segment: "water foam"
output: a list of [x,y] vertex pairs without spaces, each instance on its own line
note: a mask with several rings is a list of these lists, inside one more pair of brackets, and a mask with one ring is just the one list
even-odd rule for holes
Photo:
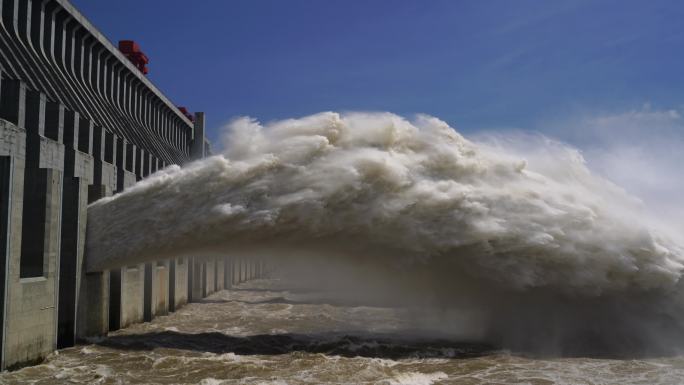
[[389,385],[432,385],[437,381],[447,379],[448,377],[445,373],[441,372],[428,373],[410,372],[408,373],[401,373],[396,375],[393,379],[389,381]]
[[525,160],[469,142],[441,120],[423,115],[410,122],[394,114],[321,114],[263,125],[249,119],[235,120],[227,137],[225,153],[184,167],[171,166],[118,195],[95,202],[89,209],[88,265],[91,270],[124,265],[130,262],[205,249],[232,252],[274,245],[284,249],[331,251],[341,248],[396,258],[419,259],[443,258],[465,260],[473,272],[507,283],[512,287],[557,286],[596,290],[634,286],[646,289],[672,286],[681,278],[683,248],[645,225],[638,202],[616,186],[591,174],[578,152],[562,147],[536,164],[528,165]]
[[470,141],[437,118],[422,115],[410,120],[388,113],[325,113],[263,125],[249,118],[237,119],[228,126],[223,153],[180,167],[171,165],[118,195],[100,200],[88,207],[87,268],[92,271],[177,255],[207,254],[269,257],[283,261],[305,256],[326,264],[340,261],[352,265],[372,262],[396,272],[422,268],[432,280],[478,282],[471,294],[494,285],[502,292],[550,291],[571,298],[657,293],[658,298],[678,295],[684,260],[682,243],[649,218],[640,201],[608,181],[591,173],[577,149],[552,142],[522,154],[506,147]]

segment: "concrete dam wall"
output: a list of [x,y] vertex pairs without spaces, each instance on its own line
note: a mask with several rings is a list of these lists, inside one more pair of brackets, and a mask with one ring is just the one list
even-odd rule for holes
[[202,112],[190,117],[174,105],[148,80],[140,69],[115,47],[66,0],[0,0],[0,369],[13,368],[40,361],[53,350],[74,345],[77,340],[99,335],[173,311],[189,301],[195,301],[235,283],[259,276],[263,270],[262,264],[219,257],[188,256],[123,267],[109,271],[87,272],[83,269],[88,204],[102,197],[117,193],[158,170],[172,164],[181,164],[206,155],[209,145],[204,136],[204,117]]

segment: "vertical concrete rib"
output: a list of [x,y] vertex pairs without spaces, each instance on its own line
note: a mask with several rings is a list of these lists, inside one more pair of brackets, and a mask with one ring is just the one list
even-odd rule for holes
[[[22,328],[21,329],[22,302],[12,297],[21,294],[21,287],[18,283],[19,279],[19,261],[21,250],[23,195],[26,145],[23,115],[24,111],[24,101],[22,92],[8,93],[8,85],[15,89],[17,85],[9,85],[6,79],[1,79],[0,84],[0,135],[3,139],[0,143],[0,157],[5,169],[4,176],[1,182],[7,194],[3,193],[1,199],[3,203],[2,207],[3,217],[7,219],[6,226],[2,234],[6,234],[2,241],[5,245],[1,251],[3,256],[2,267],[2,303],[0,323],[1,328],[0,333],[0,366],[4,368],[15,365],[22,360],[21,354],[26,354],[27,359],[34,360],[40,357],[40,351],[35,351],[21,346]],[[25,86],[20,85],[19,89],[25,90]]]
[[206,154],[205,153],[204,140],[205,142],[205,118],[203,112],[197,112],[195,116],[193,141],[191,149],[191,159],[197,159],[204,158]]
[[75,342],[78,297],[80,289],[81,275],[81,269],[85,244],[86,221],[88,198],[88,186],[93,180],[93,160],[91,156],[78,150],[78,130],[80,119],[79,114],[72,111],[65,111],[64,116],[65,165],[62,222],[62,234],[60,254],[59,287],[58,328],[57,343],[59,348],[73,346]]
[[[79,297],[77,319],[77,338],[83,338],[89,336],[103,335],[107,333],[110,321],[109,314],[110,275],[108,271],[81,273],[81,288]],[[92,152],[94,163],[94,182],[88,189],[88,203],[92,202],[103,197],[112,195],[116,188],[116,168],[113,164],[106,162],[106,153],[115,154],[115,148],[106,149],[108,144],[115,146],[114,138],[108,143],[106,130],[102,127],[94,125],[92,122],[88,122],[91,129],[90,139],[93,145]],[[83,134],[79,136],[87,140]]]
[[[0,116],[4,119],[17,123],[10,131],[15,138],[21,135],[26,138],[21,156],[13,157],[12,162],[22,169],[14,169],[11,199],[18,203],[12,206],[11,230],[7,274],[3,358],[3,367],[12,367],[23,362],[39,359],[55,348],[57,321],[56,317],[57,265],[59,256],[61,203],[62,194],[63,146],[58,142],[45,137],[45,95],[34,91],[26,91],[25,85],[19,81],[3,79],[0,88],[1,101]],[[35,218],[29,211],[37,211]],[[38,245],[28,245],[29,240]],[[9,137],[4,132],[2,138]]]
[[[12,192],[11,188],[12,182],[12,160],[10,154],[9,148],[4,148],[0,153],[0,266],[3,266],[0,270],[0,364],[3,360],[3,350],[5,316],[4,312],[5,306],[5,294],[6,276],[8,257],[10,214],[10,196]],[[3,127],[2,130],[5,135],[4,123],[0,123]]]

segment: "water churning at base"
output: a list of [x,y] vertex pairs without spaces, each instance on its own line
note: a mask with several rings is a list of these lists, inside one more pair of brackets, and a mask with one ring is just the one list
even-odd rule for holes
[[[330,264],[373,265],[408,276],[419,270],[430,281],[450,280],[462,282],[455,291],[472,298],[495,286],[498,293],[510,293],[523,298],[530,292],[535,306],[556,295],[566,298],[617,298],[646,295],[645,304],[668,297],[667,303],[677,302],[684,252],[680,242],[665,235],[658,223],[650,219],[638,200],[608,181],[591,173],[578,151],[551,141],[523,157],[504,146],[469,141],[438,118],[420,115],[411,121],[390,113],[339,113],[328,112],[297,119],[284,120],[263,125],[247,117],[233,121],[226,133],[223,153],[182,167],[174,166],[158,172],[118,195],[98,201],[89,208],[87,266],[89,270],[106,269],[176,255],[221,254],[268,257],[278,261],[301,258]],[[429,286],[440,287],[440,281]]]

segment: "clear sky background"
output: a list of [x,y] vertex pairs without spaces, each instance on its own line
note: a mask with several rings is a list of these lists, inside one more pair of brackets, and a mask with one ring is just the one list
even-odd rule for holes
[[248,115],[264,122],[325,111],[380,110],[407,116],[423,112],[441,118],[460,131],[473,136],[484,131],[523,130],[539,132],[578,147],[592,167],[639,196],[662,205],[661,211],[684,218],[681,169],[684,157],[684,2],[676,0],[571,0],[555,1],[533,0],[412,1],[398,0],[119,0],[115,1],[71,0],[110,40],[135,39],[151,59],[149,78],[178,105],[207,112],[209,138],[216,140],[221,127],[234,117]]
[[577,0],[424,1],[212,0],[123,0],[111,1],[73,0],[76,6],[113,42],[123,39],[136,39],[151,60],[149,78],[176,103],[206,112],[211,136],[216,136],[216,128],[235,116],[248,115],[264,121],[309,114],[325,110],[384,110],[406,115],[419,112],[436,115],[464,132],[496,127],[513,127],[544,130],[543,123],[570,115],[599,113],[639,108],[647,102],[658,108],[677,108],[684,104],[684,5],[681,1]]

